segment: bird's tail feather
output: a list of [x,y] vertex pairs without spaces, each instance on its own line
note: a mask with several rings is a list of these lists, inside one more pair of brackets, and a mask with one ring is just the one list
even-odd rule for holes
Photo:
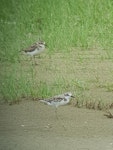
[[44,100],[41,100],[39,101],[47,104],[48,103]]

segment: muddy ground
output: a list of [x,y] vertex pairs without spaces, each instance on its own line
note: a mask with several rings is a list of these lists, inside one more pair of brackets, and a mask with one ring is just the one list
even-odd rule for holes
[[[113,104],[113,86],[112,82],[113,74],[113,62],[110,56],[104,51],[96,50],[80,51],[75,50],[71,52],[66,54],[57,53],[49,57],[45,53],[42,58],[38,59],[37,60],[38,65],[34,66],[30,69],[31,61],[25,61],[22,59],[21,63],[16,65],[20,65],[20,69],[25,73],[26,78],[29,82],[31,78],[31,74],[33,74],[33,79],[35,88],[32,89],[34,93],[38,98],[44,94],[42,89],[49,90],[50,95],[59,94],[64,92],[71,91],[75,95],[76,99],[72,101],[70,105],[62,106],[58,108],[58,120],[56,117],[54,108],[51,107],[37,101],[28,100],[23,100],[18,104],[11,105],[5,104],[0,104],[0,150],[113,150],[113,119],[110,119],[105,116],[104,117],[105,111],[97,110],[97,105],[101,102],[101,107],[103,110],[111,108],[111,104]],[[83,102],[87,102],[88,106],[93,102],[95,110],[90,109],[86,109]],[[79,104],[78,106],[83,108],[76,108],[75,105],[76,100],[78,100]],[[15,76],[19,75],[18,66]],[[1,73],[5,73],[3,66]],[[15,90],[21,91],[22,87]],[[7,66],[6,70],[8,70],[10,66]],[[113,113],[113,109],[110,109],[111,113]],[[49,96],[48,94],[43,97]],[[21,78],[17,79],[21,81]],[[43,84],[41,84],[41,80]],[[40,85],[42,88],[41,90]]]
[[58,119],[56,119],[54,108],[51,107],[37,101],[32,101],[26,100],[14,105],[2,104],[0,106],[0,150],[59,150],[113,150],[113,119],[110,119],[103,115],[106,113],[103,111],[91,110],[80,108],[75,108],[72,104],[64,106],[58,107]]

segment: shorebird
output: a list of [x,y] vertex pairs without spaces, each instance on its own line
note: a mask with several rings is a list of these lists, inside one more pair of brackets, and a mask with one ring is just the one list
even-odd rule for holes
[[25,54],[29,55],[33,57],[34,57],[34,62],[35,60],[35,55],[39,54],[45,50],[45,44],[46,46],[45,42],[40,41],[35,43],[34,44],[27,48],[23,50]]
[[57,119],[58,119],[57,112],[57,110],[58,106],[65,105],[69,103],[72,96],[74,99],[74,97],[71,92],[68,92],[66,93],[52,97],[52,98],[41,100],[40,101],[47,104],[47,105],[54,106],[56,108],[55,111]]

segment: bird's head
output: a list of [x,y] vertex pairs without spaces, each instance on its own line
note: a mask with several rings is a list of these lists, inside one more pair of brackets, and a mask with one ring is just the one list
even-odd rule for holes
[[64,94],[65,97],[69,97],[70,99],[70,97],[75,98],[72,94],[71,92],[68,92]]
[[46,47],[46,43],[42,41],[38,41],[40,42],[37,42],[37,45],[40,47],[38,48],[44,49]]

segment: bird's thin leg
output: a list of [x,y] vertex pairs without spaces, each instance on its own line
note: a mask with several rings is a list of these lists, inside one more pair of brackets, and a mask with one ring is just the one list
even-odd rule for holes
[[55,109],[56,119],[59,120],[59,122],[66,132],[66,128],[60,121],[60,118],[58,118],[57,107]]
[[33,56],[34,62],[35,66],[36,64],[35,59],[35,55]]
[[33,56],[34,58],[34,64],[37,65],[38,65],[36,62],[35,55]]
[[34,65],[34,57],[32,55],[31,58],[32,65]]
[[55,110],[55,114],[57,119],[58,119],[57,108],[56,106]]
[[32,65],[35,65],[35,56],[30,57],[32,58]]

